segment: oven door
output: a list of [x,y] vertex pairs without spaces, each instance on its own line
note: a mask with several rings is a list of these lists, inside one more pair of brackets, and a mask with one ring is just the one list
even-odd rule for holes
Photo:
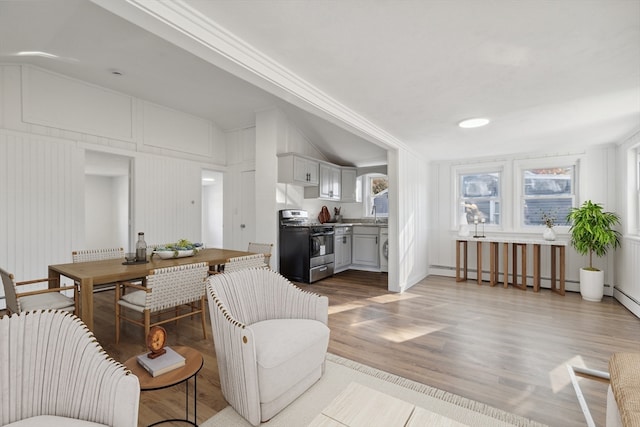
[[334,231],[324,231],[322,232],[314,233],[312,232],[310,236],[310,258],[323,257],[321,256],[330,255],[334,253]]

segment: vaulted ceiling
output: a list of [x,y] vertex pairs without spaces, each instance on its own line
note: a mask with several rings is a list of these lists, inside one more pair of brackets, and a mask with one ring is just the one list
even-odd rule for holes
[[[617,142],[640,128],[640,2],[635,0],[481,1],[380,0],[318,1],[268,0],[184,0],[172,2],[107,0],[0,1],[0,63],[30,63],[213,120],[223,131],[253,125],[255,111],[275,105],[282,109],[332,162],[364,166],[386,162],[386,147],[405,147],[430,160],[494,156],[533,152],[562,153],[590,145]],[[487,127],[461,130],[456,123],[468,117],[488,117],[491,121]],[[41,51],[57,57],[17,56],[23,51]]]

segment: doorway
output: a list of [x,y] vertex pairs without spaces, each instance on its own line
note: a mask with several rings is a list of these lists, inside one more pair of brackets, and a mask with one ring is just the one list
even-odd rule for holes
[[132,234],[130,226],[131,210],[130,196],[131,192],[130,182],[132,163],[132,158],[113,154],[93,151],[85,151],[85,231],[84,247],[75,249],[91,249],[114,248],[123,247],[127,252],[132,240]]
[[223,248],[223,173],[209,170],[202,170],[202,241],[206,247],[210,247]]

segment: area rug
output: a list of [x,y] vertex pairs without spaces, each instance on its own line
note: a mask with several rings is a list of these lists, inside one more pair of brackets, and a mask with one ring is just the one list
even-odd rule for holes
[[[268,422],[261,425],[267,427],[305,427],[343,390],[352,382],[355,382],[411,403],[469,426],[478,427],[518,426],[523,427],[546,427],[544,425],[481,403],[367,366],[332,354],[328,354],[325,373],[322,378],[300,397]],[[252,427],[229,406],[201,425],[203,427]]]

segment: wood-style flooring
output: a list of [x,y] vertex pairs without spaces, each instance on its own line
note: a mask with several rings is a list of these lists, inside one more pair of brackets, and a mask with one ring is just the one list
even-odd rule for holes
[[[331,331],[329,352],[553,426],[566,427],[586,425],[564,365],[569,363],[606,371],[609,356],[615,351],[640,351],[640,320],[609,296],[600,303],[585,302],[574,292],[561,297],[545,289],[538,293],[485,285],[479,286],[473,281],[458,283],[452,278],[431,276],[402,294],[387,293],[387,274],[349,271],[311,285],[301,285],[304,289],[328,296],[330,304],[329,324]],[[198,377],[198,423],[205,421],[227,405],[221,394],[209,320],[207,316],[208,340],[203,340],[199,319],[180,321],[177,327],[173,324],[166,325],[170,345],[189,345],[204,353],[205,365]],[[143,328],[124,323],[121,341],[117,347],[114,342],[113,291],[96,293],[96,337],[110,355],[121,361],[144,351]],[[142,392],[139,425],[147,425],[160,419],[184,416],[184,385],[168,389]],[[581,379],[584,393],[597,425],[605,425],[606,384]]]

